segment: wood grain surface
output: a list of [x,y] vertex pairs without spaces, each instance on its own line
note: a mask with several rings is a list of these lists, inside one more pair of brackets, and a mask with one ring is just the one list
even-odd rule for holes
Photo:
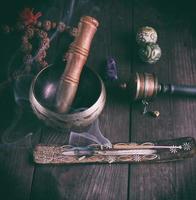
[[[0,134],[1,138],[0,149],[0,199],[4,200],[15,199],[24,200],[28,199],[35,200],[49,199],[53,200],[94,200],[98,199],[105,200],[122,200],[126,199],[135,200],[194,200],[196,195],[196,172],[195,168],[196,159],[192,158],[174,163],[150,164],[133,165],[125,164],[98,165],[94,164],[67,166],[34,165],[32,157],[32,149],[37,143],[48,144],[57,144],[62,145],[68,143],[69,131],[56,129],[47,127],[35,117],[28,107],[20,107],[15,103],[12,84],[8,86],[0,90]],[[75,26],[82,15],[89,15],[95,18],[101,23],[94,38],[87,64],[91,68],[97,71],[102,77],[107,58],[112,57],[116,59],[120,79],[127,80],[131,72],[156,72],[160,82],[167,83],[196,84],[196,28],[194,20],[195,14],[191,0],[185,2],[177,1],[133,0],[129,1],[107,0],[78,0],[66,1],[62,0],[36,1],[19,1],[10,9],[10,13],[6,12],[11,4],[11,0],[7,0],[1,7],[1,24],[14,22],[19,11],[24,7],[31,6],[43,12],[43,19],[60,20]],[[141,115],[142,107],[140,103],[131,103],[124,93],[112,88],[107,88],[107,103],[100,117],[100,128],[104,136],[110,139],[112,143],[123,142],[130,142],[153,141],[187,136],[196,137],[196,99],[187,97],[158,97],[150,103],[149,109],[161,111],[160,117],[156,119],[146,115]],[[162,57],[156,64],[150,65],[141,62],[137,54],[138,47],[135,43],[135,34],[138,28],[146,25],[154,27],[158,34],[158,43],[162,50]],[[20,42],[18,35],[0,35],[1,68],[0,81],[6,80],[7,72],[17,51]],[[70,42],[70,38],[58,35],[52,40],[47,59],[49,63],[59,63]]]

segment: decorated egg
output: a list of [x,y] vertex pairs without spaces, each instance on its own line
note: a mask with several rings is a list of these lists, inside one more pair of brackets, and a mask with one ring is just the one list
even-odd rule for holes
[[156,62],[160,59],[161,55],[161,49],[158,44],[150,43],[146,43],[148,44],[142,45],[139,49],[139,57],[140,57],[142,61],[152,64]]
[[157,42],[157,38],[158,38],[157,34],[154,28],[147,26],[143,27],[141,27],[138,31],[136,35],[136,40],[139,45],[147,43],[155,43]]

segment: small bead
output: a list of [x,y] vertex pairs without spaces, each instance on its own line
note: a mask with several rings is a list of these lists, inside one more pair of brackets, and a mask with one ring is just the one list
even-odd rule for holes
[[22,43],[24,44],[28,43],[28,37],[27,36],[23,36],[22,39]]
[[61,22],[60,21],[57,27],[57,29],[60,33],[61,32],[65,31],[66,26],[65,23]]
[[34,29],[30,27],[28,27],[25,32],[25,34],[28,38],[32,38],[34,35]]
[[21,50],[25,53],[30,53],[32,49],[32,44],[28,42],[29,43],[26,43],[22,45],[22,49]]
[[158,38],[157,34],[154,28],[146,26],[145,27],[141,27],[138,31],[136,35],[136,41],[139,45],[149,43],[155,43],[157,42],[157,38]]
[[35,27],[34,30],[35,34],[38,34],[39,36],[40,30],[38,27]]
[[47,32],[40,30],[38,32],[39,37],[42,38],[47,38],[48,36]]
[[37,25],[37,27],[41,28],[42,24],[41,20],[40,22],[39,20],[36,25]]
[[43,27],[46,31],[49,31],[51,28],[51,21],[47,20],[45,22],[44,20]]
[[55,29],[57,25],[57,23],[56,22],[52,22],[52,26],[51,24],[53,30],[54,29]]
[[139,56],[141,59],[141,60],[150,64],[156,63],[160,58],[161,56],[161,50],[158,44],[150,43],[148,43],[144,45],[139,48],[139,53],[138,51]]
[[47,55],[45,50],[42,50],[39,54],[40,58],[42,58],[42,59],[46,57],[46,55]]
[[35,60],[39,62],[43,60],[45,55],[46,55],[46,51],[42,49],[40,49],[35,59]]
[[160,112],[158,111],[151,111],[150,114],[154,117],[156,118],[160,116]]
[[41,43],[41,48],[48,49],[50,46],[50,39],[48,38],[44,38]]
[[48,63],[44,60],[40,60],[39,63],[40,64],[42,68],[44,68],[48,66]]
[[40,62],[44,59],[40,56],[38,55],[40,54],[38,54],[35,59],[35,61]]
[[28,54],[24,56],[23,60],[24,64],[29,65],[33,64],[32,63],[32,55],[30,54]]
[[10,31],[11,31],[9,26],[8,25],[4,25],[3,27],[2,25],[2,29],[4,33],[10,33]]
[[25,27],[24,24],[20,23],[22,22],[17,22],[16,26],[16,30],[21,31],[22,29],[23,31]]

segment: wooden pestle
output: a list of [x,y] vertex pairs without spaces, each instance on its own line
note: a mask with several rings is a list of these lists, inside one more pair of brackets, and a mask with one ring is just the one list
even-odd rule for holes
[[56,106],[57,112],[62,113],[68,112],[70,108],[76,94],[80,78],[80,75],[84,65],[86,62],[88,56],[91,43],[91,42],[99,24],[97,20],[89,16],[85,16],[80,19],[77,32],[75,39],[71,44],[67,53],[66,56],[67,61],[65,69],[60,79],[60,81],[57,89],[56,98]]

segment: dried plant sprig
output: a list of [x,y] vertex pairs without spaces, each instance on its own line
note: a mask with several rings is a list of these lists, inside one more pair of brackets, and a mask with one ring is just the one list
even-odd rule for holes
[[[11,75],[9,76],[12,77],[7,79],[12,80],[16,78],[25,73],[29,73],[32,69],[32,63],[35,62],[39,64],[41,68],[47,67],[48,65],[47,60],[46,62],[47,50],[49,49],[50,45],[50,39],[48,35],[48,32],[52,30],[61,33],[67,32],[68,33],[74,37],[77,35],[78,29],[76,28],[72,28],[68,26],[63,22],[62,21],[58,22],[48,20],[40,21],[40,17],[42,16],[42,12],[34,12],[34,9],[30,8],[25,8],[21,13],[18,22],[13,26],[5,25],[1,27],[4,33],[13,33],[14,31],[18,32],[19,31],[23,33],[21,40],[22,42],[21,47],[20,49],[23,54],[23,60],[24,68],[21,70],[15,70],[18,72]],[[35,50],[33,42],[36,37],[38,40],[38,49],[36,55],[32,55]]]
[[28,8],[26,8],[21,12],[20,17],[21,20],[25,26],[36,24],[38,20],[38,18],[42,16],[42,13],[40,12],[35,13],[34,15],[33,10],[34,9]]

